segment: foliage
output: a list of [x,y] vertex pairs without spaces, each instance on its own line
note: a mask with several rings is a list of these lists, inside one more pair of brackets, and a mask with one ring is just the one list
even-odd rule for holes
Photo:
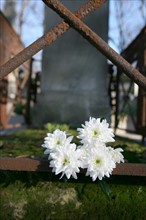
[[15,107],[14,110],[15,113],[19,115],[24,114],[26,110],[26,104],[21,104],[23,103],[20,102],[16,103],[14,107]]
[[77,134],[77,131],[76,130],[69,127],[69,125],[65,124],[51,123],[46,123],[44,127],[45,127],[46,133],[49,132],[49,133],[53,132],[57,129],[59,129],[63,131],[66,131],[67,134],[75,136],[74,137],[73,142],[77,144],[79,144],[79,140],[76,138]]
[[68,132],[70,128],[69,127],[67,124],[61,124],[53,123],[55,124],[51,123],[46,123],[45,125],[45,129],[49,132],[51,133],[52,132],[56,130],[57,129],[58,129]]

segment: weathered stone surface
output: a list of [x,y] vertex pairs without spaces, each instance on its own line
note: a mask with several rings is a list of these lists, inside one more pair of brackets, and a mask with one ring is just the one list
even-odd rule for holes
[[[107,94],[107,59],[88,42],[74,30],[72,28],[54,43],[44,50],[43,55],[42,91],[42,92],[38,100],[38,104],[34,110],[35,116],[34,124],[43,124],[49,121],[63,122],[67,122],[74,126],[78,125],[88,119],[89,116],[96,117],[104,117],[109,119],[110,112],[108,95]],[[107,3],[83,21],[93,30],[100,35],[103,39],[107,41],[108,23],[108,4]],[[61,19],[57,14],[47,7],[45,10],[45,32],[49,30],[59,23]],[[61,1],[72,11],[77,10],[86,1]]]

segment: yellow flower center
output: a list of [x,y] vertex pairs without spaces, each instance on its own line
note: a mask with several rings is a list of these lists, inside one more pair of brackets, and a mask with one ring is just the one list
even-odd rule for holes
[[60,145],[61,143],[60,139],[59,141],[58,139],[56,142],[56,145]]
[[101,162],[101,160],[100,159],[96,159],[95,163],[98,164],[102,163]]
[[94,162],[96,166],[101,166],[103,162],[102,158],[98,158],[100,157],[96,158],[95,158]]
[[93,131],[93,136],[97,137],[98,136],[100,135],[100,131],[96,130]]
[[69,163],[69,159],[68,158],[64,158],[63,163],[64,166]]

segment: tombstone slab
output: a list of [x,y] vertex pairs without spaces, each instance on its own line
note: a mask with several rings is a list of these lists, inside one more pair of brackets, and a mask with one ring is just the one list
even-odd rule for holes
[[[89,119],[90,116],[95,117],[103,117],[109,119],[110,115],[109,98],[107,92],[107,75],[108,71],[107,60],[105,57],[77,32],[71,28],[60,38],[43,51],[42,75],[41,78],[41,93],[38,98],[38,102],[33,111],[33,125],[41,125],[50,122],[55,122],[68,123],[73,126],[77,126]],[[107,41],[108,29],[108,2],[83,21],[94,31],[106,41]],[[45,32],[50,30],[62,20],[54,11],[46,7],[45,10],[45,19],[44,28]],[[87,1],[81,0],[83,1],[62,1],[64,5],[74,12]]]

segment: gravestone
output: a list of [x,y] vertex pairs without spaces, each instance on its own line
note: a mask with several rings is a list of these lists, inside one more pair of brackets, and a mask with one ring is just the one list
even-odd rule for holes
[[[108,70],[107,63],[107,59],[99,52],[85,39],[81,35],[71,28],[60,38],[43,51],[42,73],[41,80],[41,93],[38,98],[38,102],[33,111],[33,124],[38,125],[44,124],[47,122],[59,122],[68,123],[73,126],[77,126],[82,123],[90,117],[104,117],[110,120],[110,115],[109,98],[107,92],[107,76]],[[106,41],[107,41],[108,29],[108,2],[89,16],[84,21],[88,26]],[[56,13],[47,7],[46,6],[45,11],[44,33],[50,30],[62,20]],[[87,1],[82,0],[80,1],[62,1],[65,6],[74,12]]]

